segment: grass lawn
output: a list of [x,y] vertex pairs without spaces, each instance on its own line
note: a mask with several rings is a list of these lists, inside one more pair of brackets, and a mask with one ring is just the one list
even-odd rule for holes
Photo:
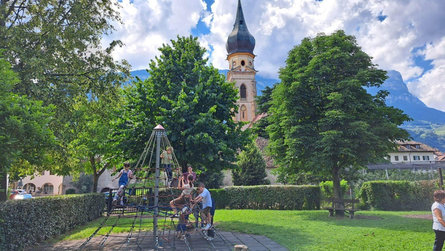
[[[264,235],[270,238],[291,250],[428,250],[432,249],[434,238],[434,233],[431,228],[431,220],[408,218],[403,215],[430,214],[430,212],[394,212],[372,211],[361,211],[357,213],[359,219],[351,220],[347,218],[340,219],[327,216],[328,212],[323,210],[317,211],[283,211],[261,210],[217,210],[215,220],[219,230],[230,231]],[[102,221],[102,218],[74,230],[68,234],[52,241],[80,239],[85,239],[93,232]],[[114,229],[113,233],[128,232],[132,224],[134,218],[122,218]],[[98,234],[106,234],[116,219],[111,217],[106,225]],[[143,219],[142,225],[144,230],[151,230],[151,219]],[[134,231],[139,231],[139,221]],[[160,225],[165,221],[161,220]]]

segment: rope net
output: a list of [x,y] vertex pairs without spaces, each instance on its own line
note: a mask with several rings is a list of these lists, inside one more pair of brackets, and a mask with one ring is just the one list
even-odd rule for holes
[[[181,191],[177,186],[182,175],[182,170],[171,145],[164,130],[154,129],[134,167],[136,175],[136,182],[123,190],[122,196],[112,196],[119,193],[115,190],[110,190],[106,199],[107,203],[106,214],[98,227],[80,246],[79,250],[100,248],[99,249],[107,248],[108,243],[111,249],[135,249],[139,250],[146,249],[170,249],[193,250],[190,235],[199,228],[201,222],[198,205],[192,206],[189,201],[185,206],[186,210],[182,210],[174,214],[169,202],[180,195]],[[204,231],[199,231],[203,237],[209,241],[209,250],[215,250],[212,241],[216,232],[214,228]],[[161,155],[170,148],[171,150],[171,161],[163,161],[170,164],[170,170],[165,165],[161,166]],[[126,235],[113,235],[113,231],[116,227],[129,229]],[[221,241],[227,242],[222,235],[217,234]],[[117,239],[119,243],[116,247],[116,241],[111,239]],[[232,249],[228,245],[228,250]]]

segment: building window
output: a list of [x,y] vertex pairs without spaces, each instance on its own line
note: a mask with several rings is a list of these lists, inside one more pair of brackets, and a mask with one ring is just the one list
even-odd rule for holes
[[46,194],[53,194],[54,190],[54,186],[52,184],[48,183],[46,183],[45,185],[44,183],[43,189],[43,193]]
[[246,87],[243,83],[240,87],[240,98],[242,99],[246,99]]
[[395,161],[399,161],[399,156],[394,156],[394,159]]
[[420,149],[420,145],[415,145],[416,150],[417,149]]
[[413,160],[420,160],[420,156],[413,156]]
[[429,161],[430,160],[429,156],[423,156],[423,160],[425,161]]
[[245,66],[245,61],[243,59],[241,62],[241,66]]
[[245,105],[242,105],[240,111],[241,109],[241,117],[243,120],[246,119],[246,110],[247,110]]
[[232,67],[233,69],[236,65],[236,61],[233,61],[232,63]]
[[26,184],[25,184],[23,188],[26,192],[30,193],[34,193],[36,190],[36,186],[32,183],[28,183]]
[[403,156],[403,160],[406,161],[408,161],[408,157],[407,156]]

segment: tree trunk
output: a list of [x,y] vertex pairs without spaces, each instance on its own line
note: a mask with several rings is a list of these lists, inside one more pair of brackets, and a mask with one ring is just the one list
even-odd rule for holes
[[334,204],[334,208],[339,209],[341,210],[335,210],[335,215],[338,216],[344,216],[344,208],[343,197],[340,184],[339,166],[338,168],[337,166],[333,168],[333,173],[332,171],[333,177],[333,190]]
[[97,191],[98,180],[100,173],[98,176],[98,173],[96,171],[96,163],[94,155],[92,156],[90,156],[90,162],[93,172],[93,191],[91,192],[96,193]]
[[96,172],[97,171],[94,171],[93,176],[93,193],[97,193],[97,188],[99,176]]
[[6,169],[3,169],[0,165],[0,202],[8,200],[7,199],[7,190],[8,192],[7,183],[7,174]]
[[[105,164],[103,168],[98,171],[97,170],[97,166],[98,166],[93,155],[93,157],[90,156],[90,162],[92,167],[93,173],[93,193],[97,193],[98,180],[105,170],[108,168],[109,164],[108,162]],[[100,162],[99,163],[100,165]]]

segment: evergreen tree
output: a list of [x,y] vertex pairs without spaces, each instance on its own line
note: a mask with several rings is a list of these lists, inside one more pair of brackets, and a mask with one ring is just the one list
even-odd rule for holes
[[250,186],[248,185],[259,185],[270,184],[269,180],[265,179],[267,177],[266,170],[266,164],[255,142],[251,142],[246,148],[246,149],[241,152],[238,157],[237,168],[232,170],[234,186],[235,185],[239,186],[242,185]]
[[332,179],[334,187],[334,196],[341,199],[340,182],[342,176],[348,168],[353,170],[363,168],[369,163],[383,158],[391,150],[395,148],[394,141],[409,138],[408,132],[397,127],[409,119],[401,110],[385,105],[386,91],[380,91],[374,96],[368,93],[364,87],[380,86],[386,78],[386,72],[376,68],[369,56],[360,49],[354,37],[345,35],[342,30],[330,35],[319,35],[312,39],[306,38],[289,52],[285,67],[280,70],[281,83],[276,86],[273,92],[270,116],[271,125],[267,129],[270,136],[269,149],[279,167],[279,173],[288,174],[308,172]]
[[[139,157],[154,127],[158,124],[163,125],[166,130],[175,154],[183,171],[189,163],[198,174],[203,173],[201,177],[220,177],[216,175],[211,175],[207,172],[219,173],[223,168],[232,168],[235,160],[236,151],[246,142],[247,133],[241,131],[241,124],[234,123],[233,119],[236,109],[237,92],[233,84],[226,82],[225,76],[219,74],[217,69],[207,64],[208,59],[204,57],[205,49],[200,46],[196,38],[190,37],[178,37],[177,40],[172,40],[170,45],[163,45],[160,49],[161,55],[150,62],[149,78],[143,81],[138,81],[126,89],[126,102],[116,130],[116,139],[125,153],[135,159]],[[219,182],[204,180],[217,186]]]

